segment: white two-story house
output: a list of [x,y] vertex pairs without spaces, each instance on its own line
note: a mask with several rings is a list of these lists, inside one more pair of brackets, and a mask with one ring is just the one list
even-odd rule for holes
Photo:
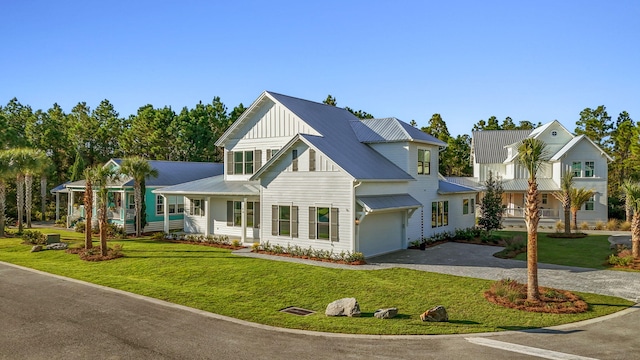
[[[573,172],[573,186],[579,188],[594,189],[595,195],[586,202],[578,213],[578,220],[592,223],[599,220],[606,221],[608,217],[607,196],[608,162],[613,159],[585,135],[575,136],[556,120],[532,130],[510,130],[474,131],[472,137],[472,150],[471,157],[475,176],[465,184],[480,186],[485,183],[490,171],[496,176],[502,179],[504,191],[503,203],[507,208],[505,214],[506,218],[524,218],[524,204],[527,187],[528,171],[517,162],[518,153],[517,148],[524,138],[537,138],[546,144],[545,162],[537,174],[537,182],[540,193],[541,215],[543,220],[554,221],[564,218],[561,204],[553,197],[552,193],[560,190],[561,178],[567,172]],[[449,181],[465,183],[451,177]]]
[[217,176],[155,190],[159,196],[185,196],[184,231],[190,233],[227,235],[249,243],[257,241],[325,250],[359,252],[371,256],[406,248],[410,241],[422,239],[440,232],[474,226],[476,190],[448,182],[438,175],[438,153],[445,143],[395,118],[360,120],[345,109],[265,91],[217,141],[216,145],[223,147],[225,155],[224,174]]

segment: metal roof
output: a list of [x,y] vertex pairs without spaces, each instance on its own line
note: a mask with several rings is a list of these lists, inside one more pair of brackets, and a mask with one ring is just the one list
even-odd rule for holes
[[388,118],[368,119],[357,121],[352,121],[351,125],[359,141],[366,143],[397,142],[411,141],[427,143],[439,146],[446,146],[447,144],[437,138],[393,117]]
[[421,203],[410,195],[408,194],[394,194],[392,195],[383,195],[361,196],[357,196],[356,200],[367,212],[384,211],[395,210],[412,209],[422,207]]
[[305,140],[328,157],[352,177],[359,180],[414,180],[414,178],[385,157],[359,140],[352,127],[351,123],[361,121],[345,109],[279,94],[268,92],[268,94],[299,117],[323,136],[317,136],[305,134],[299,134]]
[[254,181],[224,181],[224,175],[217,175],[219,176],[210,177],[163,188],[152,191],[159,194],[182,195],[247,195],[245,196],[259,195],[259,183]]
[[439,180],[438,185],[438,193],[441,194],[464,193],[476,193],[479,191],[474,188],[469,187],[442,180]]
[[[512,179],[508,180],[503,180],[502,182],[503,190],[506,192],[524,192],[528,190],[528,179]],[[554,180],[549,178],[537,178],[538,190],[541,191],[559,191],[560,187],[556,184]]]
[[505,146],[519,142],[528,137],[532,130],[484,130],[480,131],[472,131],[473,143],[473,150],[476,163],[503,163],[508,156],[508,152]]

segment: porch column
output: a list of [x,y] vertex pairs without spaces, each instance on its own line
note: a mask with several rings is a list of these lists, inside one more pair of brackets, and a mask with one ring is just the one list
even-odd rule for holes
[[246,223],[247,209],[247,199],[248,198],[244,197],[242,202],[241,209],[241,227],[242,231],[241,236],[241,242],[244,243],[246,239],[247,221]]
[[167,197],[165,195],[161,195],[163,199],[163,206],[164,204],[163,211],[163,230],[165,234],[168,234],[170,230],[169,214]]
[[69,189],[68,196],[67,210],[66,227],[69,228],[70,226],[70,218],[72,214],[73,206],[73,190]]
[[204,206],[205,210],[205,235],[209,235],[210,234],[211,222],[211,213],[210,215],[211,210],[210,201],[211,201],[211,197],[206,197]]
[[60,212],[59,208],[60,204],[59,192],[56,192],[56,222],[58,221],[60,216]]

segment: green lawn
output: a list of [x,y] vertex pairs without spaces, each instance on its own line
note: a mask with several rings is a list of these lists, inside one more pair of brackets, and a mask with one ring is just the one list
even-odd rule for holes
[[[539,262],[562,265],[582,267],[598,269],[610,269],[605,263],[608,257],[613,252],[609,248],[608,235],[589,235],[584,238],[571,239],[553,238],[548,237],[546,233],[538,233],[538,258]],[[526,240],[527,236],[526,232],[520,232],[500,231],[499,234],[505,234],[513,236],[519,235]],[[514,259],[526,261],[526,253],[521,253]]]
[[[468,333],[545,327],[597,317],[624,309],[633,303],[619,298],[589,294],[581,294],[591,306],[591,312],[575,315],[561,315],[529,313],[499,307],[486,301],[481,294],[490,286],[490,281],[402,269],[393,269],[370,271],[352,271],[235,256],[228,250],[202,246],[156,242],[146,238],[118,241],[123,244],[125,257],[107,262],[84,262],[77,256],[58,251],[29,252],[30,246],[20,244],[21,240],[16,238],[0,238],[0,260],[164,300],[236,318],[274,326],[332,332],[372,334],[435,334]],[[329,302],[343,297],[357,297],[363,313],[362,318],[332,318],[324,316],[324,310]],[[422,323],[418,314],[436,305],[444,305],[449,313],[450,323]],[[389,320],[380,320],[372,317],[373,312],[380,307],[399,307],[399,317]],[[313,315],[302,317],[278,312],[289,305],[318,311]],[[82,238],[80,234],[60,230],[63,240],[79,246]]]

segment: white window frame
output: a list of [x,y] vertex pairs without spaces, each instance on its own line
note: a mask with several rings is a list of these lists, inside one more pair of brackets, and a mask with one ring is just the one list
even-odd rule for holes
[[[204,199],[200,198],[190,198],[190,208],[189,215],[194,216],[205,216],[204,201]],[[196,203],[197,201],[198,205],[196,207]]]
[[[431,154],[431,150],[429,149],[420,149],[420,147],[417,151],[417,166],[416,170],[419,175],[430,175]],[[425,155],[423,154],[428,154],[428,156],[426,156],[429,160],[425,161]],[[422,170],[419,169],[422,164]],[[423,156],[421,158],[421,154],[422,152]]]
[[164,197],[161,195],[156,195],[156,205],[155,203],[156,211],[156,215],[163,215],[164,213],[164,208],[165,204],[164,203]]
[[[582,177],[582,162],[580,161],[573,161],[571,165],[571,169],[573,176],[574,177],[578,178]],[[578,169],[575,168],[576,164],[578,167]]]
[[584,210],[587,211],[594,211],[595,209],[595,194],[594,194],[585,202],[584,206]]
[[[595,177],[595,161],[585,161],[583,165],[584,165],[584,177],[588,178],[593,177]],[[591,164],[591,165],[590,169],[587,164]],[[590,175],[589,173],[590,171]]]

